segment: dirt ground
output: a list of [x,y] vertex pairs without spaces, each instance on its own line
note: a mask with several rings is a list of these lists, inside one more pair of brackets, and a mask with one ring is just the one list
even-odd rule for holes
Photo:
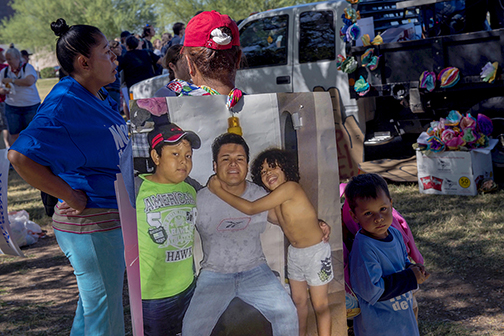
[[[22,249],[27,258],[0,255],[0,335],[68,335],[71,325],[78,296],[76,283],[72,268],[58,247],[51,228],[43,228],[48,230],[46,238],[31,246]],[[475,268],[449,273],[433,273],[428,281],[422,285],[418,297],[420,312],[420,329],[422,335],[504,335],[504,288],[502,275],[489,274],[487,270]],[[125,283],[125,293],[124,298],[127,332],[131,335],[128,297]]]
[[[78,291],[73,269],[59,247],[54,236],[52,228],[44,227],[47,231],[47,237],[39,240],[36,244],[21,249],[27,258],[0,255],[0,335],[4,336],[39,335],[69,335],[78,298]],[[124,286],[124,299],[126,326],[127,334],[131,335],[131,331],[129,315],[129,305],[127,293],[127,282]]]

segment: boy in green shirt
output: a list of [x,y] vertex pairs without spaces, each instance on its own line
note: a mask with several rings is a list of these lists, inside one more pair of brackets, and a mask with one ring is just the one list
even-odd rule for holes
[[193,132],[182,130],[174,123],[156,126],[148,135],[151,157],[156,167],[154,174],[141,174],[135,181],[137,193],[136,203],[142,301],[144,328],[144,336],[163,335],[176,335],[181,332],[182,320],[193,294],[195,285],[193,267],[193,248],[196,211],[196,190],[184,181],[188,176],[192,168],[192,151],[199,148],[201,144],[200,138]]

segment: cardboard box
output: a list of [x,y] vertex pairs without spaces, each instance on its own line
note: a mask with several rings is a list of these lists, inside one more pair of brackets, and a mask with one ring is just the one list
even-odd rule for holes
[[489,178],[493,178],[491,151],[498,141],[492,139],[488,147],[481,149],[475,149],[467,152],[463,151],[448,151],[438,154],[434,154],[427,155],[419,151],[416,152],[417,161],[419,192],[427,194],[439,194],[462,195],[472,196],[477,195],[478,184],[484,179]]

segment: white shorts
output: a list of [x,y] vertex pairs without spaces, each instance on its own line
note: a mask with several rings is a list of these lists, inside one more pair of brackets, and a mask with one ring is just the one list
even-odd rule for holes
[[334,278],[331,257],[331,248],[329,243],[323,242],[317,243],[319,244],[304,248],[296,248],[292,246],[288,246],[288,260],[287,264],[288,272],[288,278],[297,281],[306,281],[309,286],[320,286],[328,283]]

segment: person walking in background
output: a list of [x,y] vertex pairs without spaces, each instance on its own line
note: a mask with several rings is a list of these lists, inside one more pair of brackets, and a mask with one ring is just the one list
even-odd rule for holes
[[28,64],[29,62],[29,56],[33,55],[31,54],[26,50],[21,50],[21,55],[23,59],[24,63]]
[[[0,94],[0,129],[1,135],[6,149],[10,147],[9,140],[9,133],[7,127],[7,121],[5,115],[5,98],[6,98],[5,94]],[[4,54],[4,49],[0,47],[0,71],[7,67],[8,66],[5,62],[6,60]]]
[[173,25],[173,29],[174,35],[170,42],[170,46],[180,44],[182,44],[181,41],[185,33],[185,24],[181,22],[177,22]]
[[10,148],[8,158],[21,177],[32,186],[58,198],[53,217],[54,233],[60,247],[70,261],[76,276],[79,293],[79,298],[70,336],[82,335],[89,336],[106,335],[121,336],[125,334],[122,298],[125,267],[123,239],[114,186],[120,158],[128,142],[128,131],[124,120],[117,111],[116,104],[102,88],[115,80],[116,69],[115,54],[111,52],[106,38],[97,27],[85,25],[68,26],[62,18],[51,24],[51,28],[58,37],[56,52],[59,63],[69,75],[56,84],[45,99],[33,121]]
[[153,43],[154,48],[153,52],[158,56],[162,57],[163,55],[161,51],[161,47],[162,47],[160,39],[155,39]]
[[[105,88],[108,92],[111,98],[115,100],[118,106],[118,110],[121,111],[121,105],[120,88],[121,84],[118,72],[115,75],[116,80],[113,82],[105,86]],[[115,54],[116,58],[114,62],[117,67],[119,63],[118,60],[121,55],[121,46],[119,42],[112,39],[109,43],[110,50]]]
[[0,71],[0,79],[5,88],[0,88],[0,94],[6,94],[5,107],[5,115],[6,115],[11,145],[18,137],[20,132],[26,128],[32,120],[36,113],[41,101],[36,85],[38,77],[37,73],[33,66],[24,62],[18,49],[14,48],[9,48],[6,52],[6,59],[9,66]]
[[121,47],[121,55],[119,56],[123,56],[125,55],[127,51],[126,44],[126,38],[130,36],[132,34],[128,31],[124,31],[120,33]]
[[155,76],[156,66],[159,61],[160,63],[160,57],[149,50],[137,49],[139,41],[135,36],[129,36],[126,40],[126,45],[128,50],[126,54],[120,59],[118,71],[123,71],[124,75],[124,80],[128,88],[128,89],[133,85],[141,81]]
[[168,45],[172,38],[172,36],[170,33],[166,32],[167,33],[163,33],[161,39],[161,52],[163,56],[165,55],[167,50],[169,47],[169,45]]
[[148,24],[144,27],[143,32],[141,38],[142,38],[143,44],[142,49],[147,49],[153,52],[154,51],[154,47],[151,41],[151,40],[155,34],[155,28]]

